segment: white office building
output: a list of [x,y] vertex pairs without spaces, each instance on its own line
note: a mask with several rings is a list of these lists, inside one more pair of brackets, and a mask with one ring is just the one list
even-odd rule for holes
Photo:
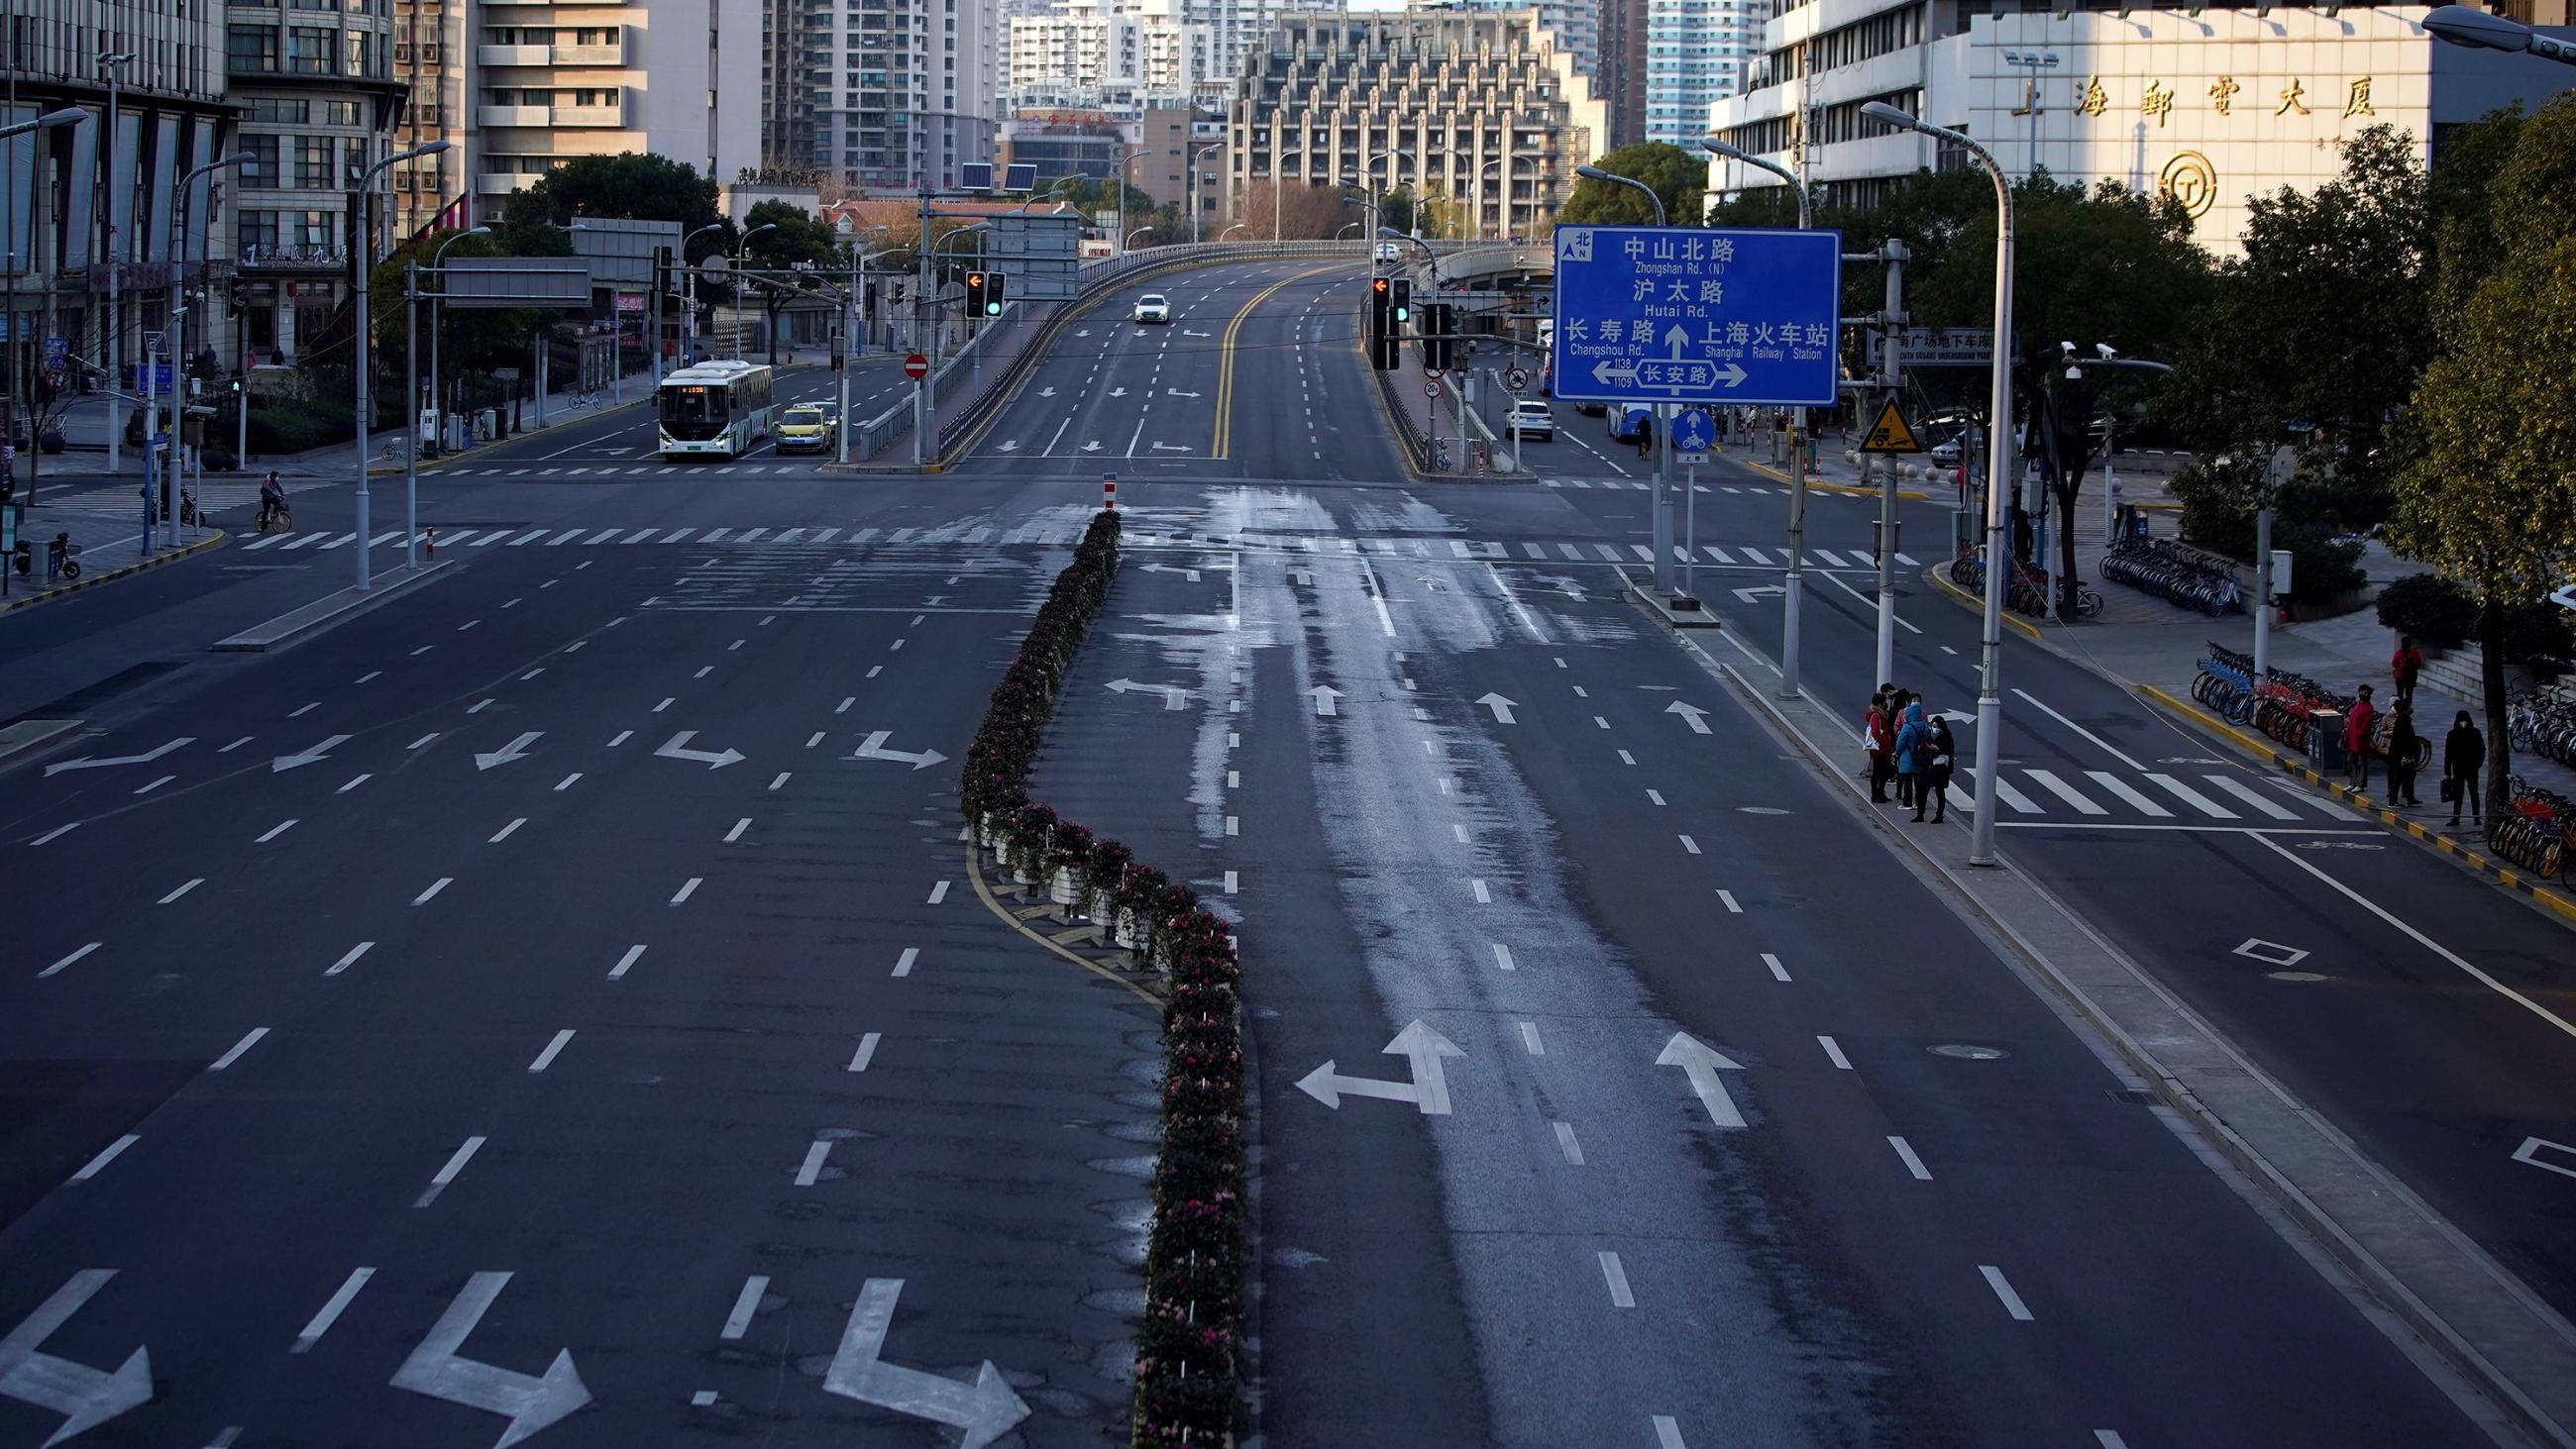
[[1131,6],[1112,0],[1063,0],[1051,13],[1011,19],[1006,88],[1012,106],[1098,104],[1117,96],[1182,98],[1219,79],[1209,27],[1184,20],[1179,0],[1147,0]]
[[[2246,196],[2317,185],[2341,172],[2337,142],[2377,123],[2407,131],[2426,158],[2452,128],[2516,100],[2535,107],[2576,79],[2565,67],[2524,56],[2449,46],[2422,29],[2423,6],[2316,9],[2133,8],[2121,11],[1964,9],[1951,0],[1809,0],[1768,21],[1752,91],[1711,108],[1711,130],[1747,150],[1790,163],[1797,126],[1797,58],[1808,55],[1809,173],[1832,201],[1863,204],[1917,169],[1967,165],[1965,154],[1913,132],[1890,132],[1859,115],[1861,105],[1878,99],[1980,140],[2016,179],[2039,165],[2058,177],[2178,195],[2194,216],[2198,240],[2221,255],[2236,249],[2247,219]],[[1776,183],[1752,169],[1713,161],[1712,193]]]
[[819,6],[809,14],[807,83],[812,86],[810,162],[849,187],[886,188],[956,184],[960,163],[993,160],[998,132],[997,109],[1009,37],[999,0],[852,0],[839,10]]
[[1557,48],[1573,56],[1576,72],[1590,79],[1598,74],[1602,6],[1599,0],[1409,0],[1406,8],[1416,11],[1483,11],[1534,10],[1539,28],[1554,38]]

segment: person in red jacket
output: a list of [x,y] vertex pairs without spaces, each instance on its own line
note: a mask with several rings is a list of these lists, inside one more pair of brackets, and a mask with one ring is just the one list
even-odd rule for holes
[[2378,711],[2372,701],[2372,687],[2365,685],[2359,688],[2357,700],[2347,715],[2344,727],[2347,779],[2356,790],[2367,790],[2369,783],[2372,739]]
[[1886,784],[1893,771],[1893,733],[1888,711],[1888,697],[1891,686],[1884,686],[1873,696],[1864,720],[1869,786],[1873,803],[1887,803]]
[[2398,706],[2410,705],[2424,663],[2423,657],[2409,636],[2401,636],[2397,649],[2392,656],[2390,668],[2396,691],[2395,699]]

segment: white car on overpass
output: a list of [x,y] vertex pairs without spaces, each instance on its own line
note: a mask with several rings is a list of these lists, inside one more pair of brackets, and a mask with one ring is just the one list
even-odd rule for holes
[[1134,307],[1133,320],[1138,323],[1149,323],[1167,324],[1171,319],[1171,309],[1167,296],[1159,293],[1141,294]]

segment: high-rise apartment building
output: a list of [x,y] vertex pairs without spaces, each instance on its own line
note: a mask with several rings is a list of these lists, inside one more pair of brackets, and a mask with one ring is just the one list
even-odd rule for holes
[[1648,87],[1649,0],[1598,0],[1597,21],[1598,34],[1595,73],[1596,92],[1606,106],[1607,130],[1601,146],[1604,151],[1643,141],[1646,136],[1646,99]]
[[1142,0],[1134,5],[1115,0],[1061,0],[1051,12],[1010,19],[1006,90],[1011,107],[1112,104],[1125,97],[1158,98],[1172,104],[1221,79],[1209,27],[1185,21],[1181,0]]
[[813,91],[811,161],[845,186],[895,188],[956,183],[960,163],[994,159],[1003,51],[1008,42],[998,0],[851,0],[839,11],[822,5],[809,15],[807,59]]
[[1578,73],[1590,78],[1598,75],[1602,7],[1601,0],[1409,0],[1406,8],[1416,11],[1483,11],[1534,10],[1540,27],[1554,37],[1559,48],[1572,53]]
[[1743,0],[1645,0],[1646,34],[1643,106],[1644,140],[1689,146],[1705,136],[1712,103],[1740,92],[1763,18],[1768,18],[1768,0]]

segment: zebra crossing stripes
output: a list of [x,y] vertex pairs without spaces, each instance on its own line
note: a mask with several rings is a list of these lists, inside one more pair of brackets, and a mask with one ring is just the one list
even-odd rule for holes
[[2108,771],[2088,770],[2086,776],[2102,789],[2141,814],[2157,819],[2171,819],[2173,813],[2160,804],[2130,787]]
[[2084,815],[2100,817],[2108,813],[2105,809],[2077,791],[2051,771],[2035,768],[2024,771],[2026,777],[2049,793],[2058,797]]
[[[2228,772],[2203,772],[2188,780],[2163,771],[2144,771],[2130,778],[2101,768],[2069,771],[2021,766],[1998,774],[1994,784],[2003,824],[2070,827],[2162,825],[2166,828],[2249,828],[2358,819],[2332,801],[2288,788],[2273,793]],[[1951,806],[1973,816],[1976,806],[1976,771],[1959,765],[1949,797]]]

